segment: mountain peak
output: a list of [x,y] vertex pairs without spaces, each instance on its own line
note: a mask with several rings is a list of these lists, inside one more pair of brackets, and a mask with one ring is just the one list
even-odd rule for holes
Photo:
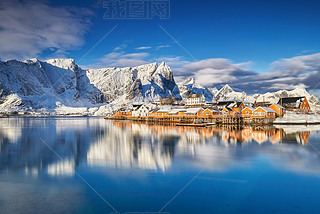
[[160,64],[160,65],[165,66],[167,66],[166,62],[162,61]]
[[65,69],[76,70],[77,68],[77,66],[74,59],[70,58],[57,58],[55,59],[49,59],[44,61],[44,62],[60,68]]
[[227,84],[225,84],[218,92],[216,96],[218,95],[231,93],[235,91]]
[[40,61],[36,58],[32,58],[30,59],[22,61],[27,64],[34,64]]
[[226,84],[219,90],[223,90],[234,91],[228,84]]
[[229,99],[229,94],[234,92],[234,90],[227,84],[225,85],[217,92],[215,96],[217,100],[222,100],[227,99],[227,96]]
[[195,79],[192,77],[188,77],[188,78],[178,83],[178,85],[193,85],[195,83]]

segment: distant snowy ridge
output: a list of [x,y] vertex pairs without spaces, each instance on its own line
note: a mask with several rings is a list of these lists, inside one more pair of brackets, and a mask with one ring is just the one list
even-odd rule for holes
[[277,103],[281,97],[306,97],[311,105],[311,109],[315,111],[317,103],[319,106],[319,101],[317,97],[308,93],[306,89],[302,88],[297,88],[291,91],[285,90],[281,90],[274,92],[268,92],[264,94],[260,94],[248,95],[245,91],[239,92],[235,91],[232,87],[227,84],[225,85],[219,90],[215,88],[207,88],[195,82],[194,78],[190,77],[185,80],[177,84],[179,88],[181,96],[184,98],[188,97],[191,93],[202,93],[205,97],[207,101],[219,102],[220,101],[229,101],[238,100],[236,101],[262,102]]

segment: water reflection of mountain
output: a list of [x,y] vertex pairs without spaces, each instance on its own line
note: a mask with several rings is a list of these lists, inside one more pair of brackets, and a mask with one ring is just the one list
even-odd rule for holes
[[127,167],[129,168],[134,167],[148,169],[158,169],[165,170],[171,164],[177,138],[168,136],[156,136],[154,132],[145,125],[131,124],[129,129],[126,123],[117,123],[110,127],[109,132],[102,136],[93,143],[90,148],[87,155],[87,162],[91,165],[107,165],[115,167]]
[[[29,172],[34,172],[46,170],[50,174],[64,174],[65,170],[70,175],[70,166],[76,167],[84,158],[90,145],[90,140],[96,136],[104,133],[105,129],[103,123],[99,123],[99,120],[91,119],[81,119],[83,120],[69,119],[39,118],[11,118],[9,119],[1,120],[0,133],[0,164],[0,170],[6,169],[19,170],[23,169]],[[42,139],[61,156],[64,160],[63,162],[40,140]],[[69,165],[65,163],[70,162]],[[86,128],[91,127],[91,129]]]
[[[312,171],[319,171],[319,167],[314,167],[315,163],[319,163],[319,156],[312,147],[299,145],[306,145],[312,133],[317,133],[318,127],[314,126],[304,127],[250,127],[239,129],[232,127],[212,127],[202,128],[139,124],[140,123],[107,121],[99,118],[58,119],[50,118],[7,118],[1,119],[0,132],[0,170],[24,170],[29,174],[37,174],[42,171],[54,176],[73,175],[76,168],[83,163],[92,166],[105,166],[117,168],[135,168],[165,171],[172,166],[173,160],[182,161],[184,165],[199,167],[207,166],[213,170],[225,170],[229,167],[244,165],[244,161],[260,155],[267,156],[281,157],[284,162],[294,170],[301,171],[307,168]],[[65,160],[61,161],[40,139],[41,138]]]

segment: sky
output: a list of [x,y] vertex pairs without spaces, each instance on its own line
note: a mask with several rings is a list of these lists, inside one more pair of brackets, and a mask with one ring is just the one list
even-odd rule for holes
[[[83,68],[124,67],[164,61],[172,68],[176,82],[191,76],[195,78],[196,82],[208,87],[220,87],[225,84],[230,84],[235,90],[244,90],[248,93],[254,93],[284,89],[305,88],[310,92],[320,96],[320,0],[204,0],[200,1],[182,0],[163,0],[160,6],[149,0],[145,0],[145,5],[141,4],[141,0],[130,1],[114,0],[112,7],[107,7],[111,1],[94,0],[36,1],[0,0],[0,59],[4,61],[12,59],[23,60],[31,58],[47,59],[52,58],[72,58]],[[117,14],[118,8],[122,9],[121,15]],[[115,7],[118,2],[121,7]]]

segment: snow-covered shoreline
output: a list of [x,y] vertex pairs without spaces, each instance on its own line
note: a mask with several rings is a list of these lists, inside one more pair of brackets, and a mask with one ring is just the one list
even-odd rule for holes
[[295,125],[304,124],[320,124],[320,115],[316,114],[298,114],[294,112],[286,112],[286,114],[282,117],[284,118],[278,118],[272,123],[277,124]]

